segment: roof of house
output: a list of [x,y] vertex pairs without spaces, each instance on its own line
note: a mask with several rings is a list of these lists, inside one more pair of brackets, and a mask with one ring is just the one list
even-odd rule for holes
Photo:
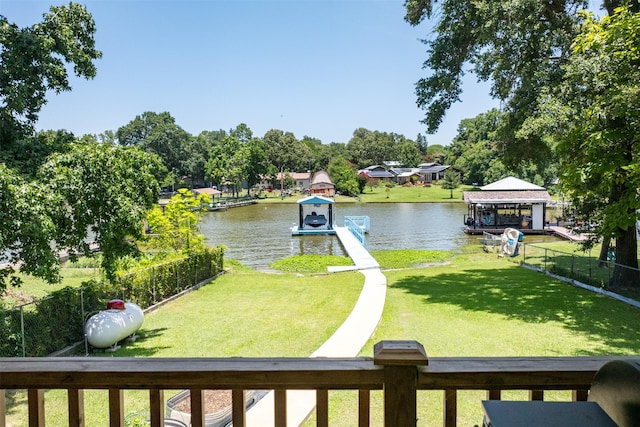
[[[288,174],[292,179],[297,180],[303,180],[310,179],[311,175],[309,172],[284,172],[284,174],[285,178]],[[277,176],[277,180],[281,180],[281,174],[282,173],[278,172],[276,178]]]
[[385,170],[363,170],[362,172],[366,175],[371,178],[392,178],[396,175],[392,173]]
[[416,171],[403,171],[397,174],[398,177],[409,177],[417,175],[420,176],[420,173]]
[[423,163],[418,165],[418,168],[424,169],[427,168],[434,166],[438,166],[440,165],[436,162],[430,162],[426,163]]
[[511,176],[505,178],[482,187],[481,188],[482,191],[526,191],[545,190],[545,188],[523,180]]
[[323,170],[315,172],[312,178],[311,184],[317,184],[324,183],[333,184],[333,183],[329,175],[326,171]]
[[408,172],[414,173],[418,173],[421,172],[421,169],[417,168],[390,168],[389,171],[397,175]]
[[385,166],[377,165],[371,165],[363,169],[364,170],[370,171],[375,170],[387,170],[383,167]]
[[445,170],[449,168],[451,166],[447,165],[437,165],[437,164],[432,166],[423,168],[422,167],[420,171],[424,173],[437,173]]

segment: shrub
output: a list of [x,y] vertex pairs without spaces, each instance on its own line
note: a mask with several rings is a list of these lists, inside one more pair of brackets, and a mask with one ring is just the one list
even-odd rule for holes
[[199,251],[186,258],[181,258],[150,267],[140,268],[129,273],[120,275],[116,283],[89,281],[79,288],[66,287],[39,301],[8,310],[0,310],[0,357],[16,357],[24,355],[31,357],[41,357],[84,339],[84,323],[89,316],[105,308],[108,301],[112,299],[121,299],[134,302],[144,309],[162,300],[179,293],[203,280],[217,276],[223,269],[224,247],[220,246]]

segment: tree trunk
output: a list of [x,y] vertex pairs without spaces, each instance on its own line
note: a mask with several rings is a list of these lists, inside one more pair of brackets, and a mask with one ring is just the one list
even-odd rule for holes
[[603,240],[600,253],[599,256],[598,263],[598,267],[605,267],[607,266],[609,247],[610,249],[610,241],[611,241],[610,237],[604,237]]
[[625,288],[640,287],[640,274],[638,270],[637,249],[636,227],[634,226],[624,230],[619,229],[616,242],[616,262],[610,284],[610,288]]

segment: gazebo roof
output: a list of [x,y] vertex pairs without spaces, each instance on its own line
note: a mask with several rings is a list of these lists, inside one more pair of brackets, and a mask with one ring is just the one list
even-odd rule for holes
[[333,204],[334,200],[331,199],[326,197],[314,195],[312,195],[299,200],[298,200],[297,204]]
[[545,188],[523,180],[510,176],[482,187],[481,188],[482,191],[526,191],[545,190]]
[[469,191],[463,193],[465,203],[478,204],[512,203],[530,204],[537,203],[551,203],[552,200],[547,191],[535,190],[537,191]]
[[218,195],[222,194],[222,191],[215,189],[207,187],[203,188],[196,188],[192,190],[194,192],[198,194]]
[[529,204],[551,203],[552,200],[545,188],[511,176],[481,187],[481,191],[469,191],[463,192],[463,198],[466,203],[479,204],[514,203]]

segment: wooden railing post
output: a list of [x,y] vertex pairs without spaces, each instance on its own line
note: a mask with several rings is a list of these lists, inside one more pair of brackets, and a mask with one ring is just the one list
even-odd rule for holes
[[108,396],[109,394],[109,413],[110,427],[120,427],[124,426],[124,394],[122,389],[109,389]]
[[29,427],[44,427],[45,423],[44,410],[45,410],[44,403],[44,389],[28,389],[27,393],[28,405]]
[[[68,401],[68,405],[69,427],[85,427],[84,416],[84,389],[67,389]],[[4,426],[1,422],[0,426]]]
[[381,341],[374,345],[374,364],[384,366],[384,425],[388,427],[415,427],[417,423],[417,406],[416,399],[418,372],[418,366],[427,365],[428,361],[426,353],[422,345],[415,341]]
[[[191,419],[191,427],[202,427],[205,425],[204,394],[204,390],[200,388],[194,388],[190,390]],[[244,427],[243,423],[241,427]],[[235,424],[235,418],[234,421]]]
[[5,427],[6,423],[6,390],[2,389],[0,389],[0,427]]

